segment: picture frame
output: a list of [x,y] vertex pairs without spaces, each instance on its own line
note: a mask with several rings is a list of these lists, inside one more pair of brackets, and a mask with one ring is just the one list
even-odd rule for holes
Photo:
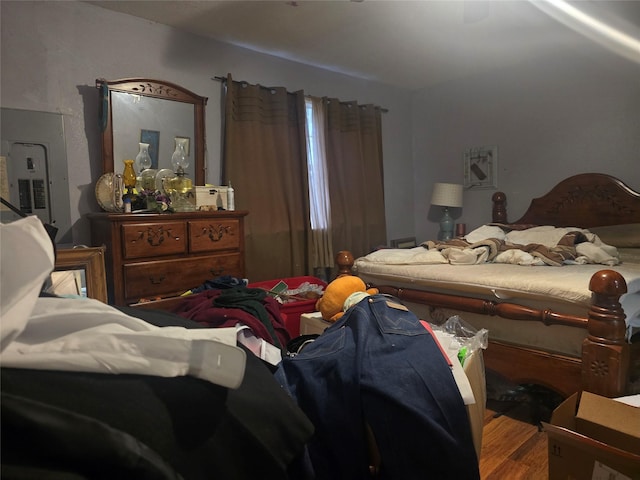
[[390,243],[392,248],[396,248],[403,249],[416,247],[416,238],[414,237],[405,237],[407,238],[393,239],[392,239]]
[[106,304],[108,300],[106,281],[105,258],[105,247],[89,247],[57,250],[54,272],[72,272],[74,280],[78,277],[80,282],[78,290],[84,290],[83,296],[101,301]]
[[498,151],[497,146],[482,146],[468,149],[464,153],[464,188],[468,189],[472,188],[477,189],[498,189],[497,179]]

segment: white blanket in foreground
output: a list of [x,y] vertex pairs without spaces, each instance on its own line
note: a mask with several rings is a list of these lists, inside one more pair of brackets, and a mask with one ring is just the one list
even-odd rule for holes
[[29,368],[47,370],[81,371],[114,374],[138,374],[171,377],[189,375],[229,388],[238,388],[243,378],[246,356],[245,352],[236,346],[236,328],[188,329],[181,327],[157,327],[139,319],[127,315],[96,300],[71,298],[37,298],[29,321],[21,334],[7,346],[0,356],[3,367]]

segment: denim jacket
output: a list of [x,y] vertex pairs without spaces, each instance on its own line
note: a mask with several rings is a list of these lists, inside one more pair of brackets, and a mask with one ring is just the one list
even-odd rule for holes
[[284,358],[275,374],[280,384],[288,391],[315,426],[315,434],[308,446],[308,458],[316,479],[371,479],[369,468],[371,461],[364,425],[371,427],[381,459],[379,478],[404,480],[417,479],[479,479],[478,464],[466,410],[448,363],[432,336],[421,324],[416,316],[393,298],[383,295],[375,295],[364,299],[347,311],[344,316],[296,356]]

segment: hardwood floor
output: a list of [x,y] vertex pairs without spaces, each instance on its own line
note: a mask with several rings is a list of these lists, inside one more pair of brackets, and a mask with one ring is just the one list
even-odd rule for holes
[[511,409],[505,414],[496,414],[496,410],[500,411],[500,408],[488,402],[485,412],[482,448],[480,462],[480,472],[482,480],[543,480],[548,479],[547,437],[545,432],[541,431],[531,420],[531,412],[525,404]]

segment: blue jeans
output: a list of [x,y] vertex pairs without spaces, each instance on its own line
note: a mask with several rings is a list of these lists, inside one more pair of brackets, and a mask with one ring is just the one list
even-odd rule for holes
[[365,424],[371,426],[381,458],[380,478],[404,480],[414,479],[479,479],[478,464],[465,407],[447,361],[430,334],[420,323],[416,316],[391,297],[377,295],[363,299],[298,355],[283,360],[275,374],[277,379],[289,392],[315,426],[315,434],[308,446],[309,457],[316,479],[360,479],[371,478],[368,470],[371,460],[366,441]]

